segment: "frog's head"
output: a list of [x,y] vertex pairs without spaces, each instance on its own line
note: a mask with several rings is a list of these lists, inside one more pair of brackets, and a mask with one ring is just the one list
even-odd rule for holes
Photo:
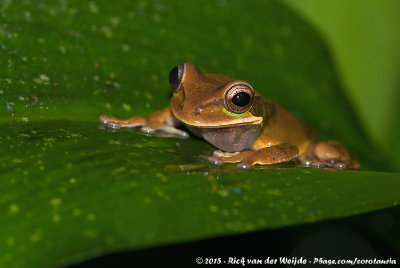
[[213,128],[230,127],[242,125],[261,125],[263,118],[255,107],[258,102],[254,101],[257,97],[252,87],[247,82],[240,80],[235,80],[227,76],[212,74],[203,74],[196,66],[188,62],[174,67],[169,74],[169,81],[170,85],[173,90],[173,95],[170,102],[173,115],[180,121],[189,126],[203,128]]

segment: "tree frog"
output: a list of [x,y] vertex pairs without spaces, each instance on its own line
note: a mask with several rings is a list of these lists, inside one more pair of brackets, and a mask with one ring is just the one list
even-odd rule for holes
[[[202,73],[194,64],[187,62],[173,68],[169,74],[169,83],[173,91],[173,95],[170,101],[170,106],[155,112],[147,117],[137,116],[124,120],[102,114],[98,119],[107,126],[114,128],[126,128],[141,127],[142,131],[149,133],[160,131],[185,137],[189,135],[186,130],[199,137],[203,138],[218,149],[208,159],[216,164],[227,163],[235,163],[242,168],[249,168],[256,164],[269,165],[292,161],[298,161],[306,166],[317,167],[328,167],[342,169],[359,169],[359,163],[351,158],[346,148],[339,144],[317,141],[315,132],[306,126],[303,121],[280,106],[256,93],[248,82],[241,80],[236,80],[224,75]],[[184,127],[184,130],[176,127]]]

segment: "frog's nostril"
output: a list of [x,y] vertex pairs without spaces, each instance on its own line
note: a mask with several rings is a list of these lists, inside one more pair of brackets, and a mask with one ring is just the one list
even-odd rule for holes
[[200,114],[203,110],[203,108],[199,107],[198,107],[194,110],[193,115],[200,115]]

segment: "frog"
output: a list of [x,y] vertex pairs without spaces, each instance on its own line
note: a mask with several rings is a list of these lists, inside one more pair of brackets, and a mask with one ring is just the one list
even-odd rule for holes
[[192,63],[186,62],[172,68],[169,74],[169,84],[172,90],[172,95],[169,106],[157,111],[146,117],[137,115],[126,119],[120,119],[107,115],[99,115],[99,121],[107,127],[115,129],[124,128],[140,128],[142,132],[150,134],[161,132],[186,138],[190,133],[205,140],[217,149],[207,159],[215,164],[234,163],[241,168],[250,168],[256,165],[272,165],[290,162],[299,163],[303,166],[319,168],[348,169],[360,169],[360,164],[350,156],[349,151],[340,143],[332,141],[319,141],[316,131],[305,124],[303,120],[276,103],[255,92],[251,84],[243,80],[237,80],[225,75],[204,73]]

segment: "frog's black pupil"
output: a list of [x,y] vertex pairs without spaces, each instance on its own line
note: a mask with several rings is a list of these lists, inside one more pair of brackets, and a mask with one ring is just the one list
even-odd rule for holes
[[236,105],[240,107],[244,107],[248,105],[250,101],[250,95],[248,93],[244,92],[240,92],[236,94],[235,94],[232,99],[232,102]]
[[173,85],[178,83],[178,67],[176,66],[170,71],[169,76],[169,82],[172,86]]

